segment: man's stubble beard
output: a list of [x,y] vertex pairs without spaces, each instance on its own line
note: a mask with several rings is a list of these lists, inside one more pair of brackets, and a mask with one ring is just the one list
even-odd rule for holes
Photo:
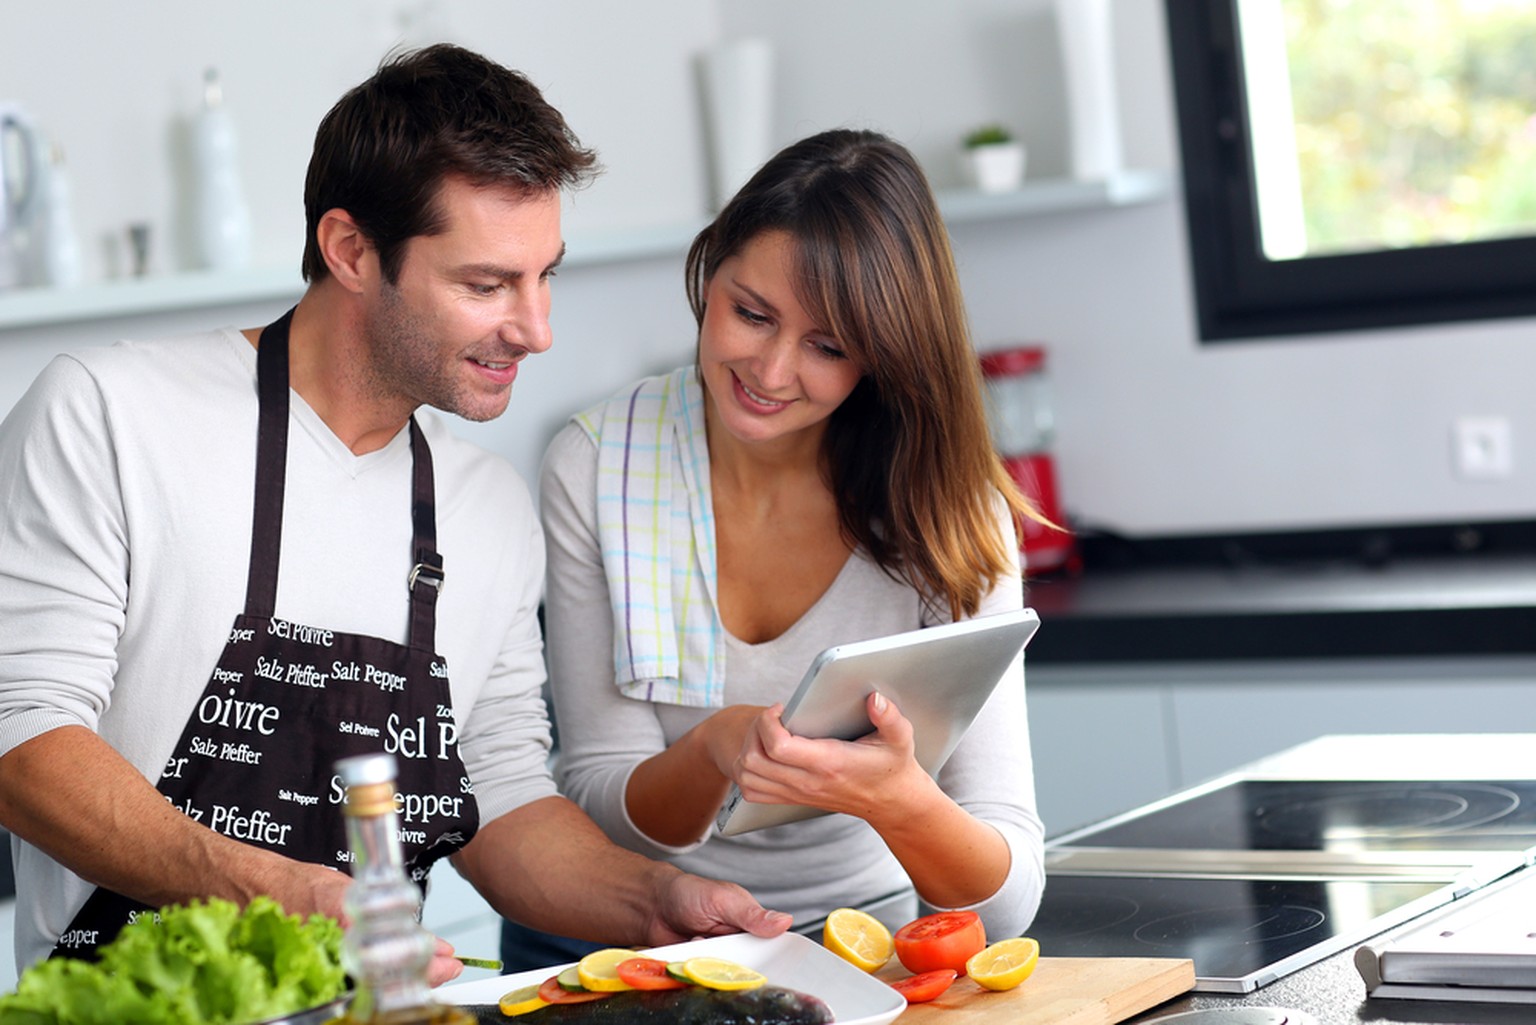
[[383,286],[380,301],[368,319],[368,361],[359,368],[359,383],[366,393],[385,401],[408,399],[414,408],[424,405],[459,416],[473,422],[487,422],[504,413],[508,397],[488,410],[444,365],[442,347],[427,320],[412,311],[396,287],[386,281]]

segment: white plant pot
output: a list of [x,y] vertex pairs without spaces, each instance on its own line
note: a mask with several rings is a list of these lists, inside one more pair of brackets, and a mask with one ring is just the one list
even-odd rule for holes
[[1024,178],[1026,165],[1026,150],[1024,144],[1016,141],[971,147],[963,152],[970,180],[979,191],[986,193],[998,193],[1016,190],[1020,187]]

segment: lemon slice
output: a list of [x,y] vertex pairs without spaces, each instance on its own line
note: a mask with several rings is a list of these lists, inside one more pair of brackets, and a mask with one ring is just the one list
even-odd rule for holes
[[616,970],[618,964],[637,955],[633,949],[605,948],[591,953],[582,958],[577,966],[578,979],[586,990],[596,992],[615,992],[632,988],[619,977]]
[[548,1005],[538,994],[540,987],[537,983],[511,991],[503,995],[498,1002],[499,1009],[506,1016],[513,1017],[528,1013]]
[[989,990],[999,991],[1012,989],[1028,978],[1037,965],[1039,957],[1039,943],[1032,938],[1020,937],[1002,940],[988,946],[966,961],[966,972],[976,983]]
[[703,987],[719,990],[742,990],[760,987],[766,983],[766,977],[756,971],[738,963],[714,957],[694,957],[683,962],[683,970],[690,981]]
[[893,954],[894,946],[891,933],[883,923],[867,913],[852,908],[841,908],[834,911],[827,917],[823,932],[824,946],[865,972],[873,972],[884,966]]

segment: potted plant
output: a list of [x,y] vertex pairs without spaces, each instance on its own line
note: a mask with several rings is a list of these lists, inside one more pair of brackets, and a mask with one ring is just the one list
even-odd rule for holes
[[965,135],[962,141],[967,170],[971,181],[981,192],[994,193],[1012,191],[1020,186],[1024,177],[1026,162],[1026,152],[1023,143],[1017,140],[1004,125],[991,123],[976,128]]

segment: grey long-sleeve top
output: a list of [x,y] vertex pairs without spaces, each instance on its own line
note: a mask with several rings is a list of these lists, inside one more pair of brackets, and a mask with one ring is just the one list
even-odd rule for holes
[[[557,772],[563,791],[582,806],[616,842],[641,853],[671,861],[687,871],[742,883],[766,906],[791,913],[798,927],[813,923],[840,906],[875,906],[882,897],[911,888],[905,872],[874,830],[857,817],[832,815],[732,837],[708,834],[684,848],[657,844],[637,829],[625,811],[624,792],[631,772],[711,714],[711,710],[636,700],[623,696],[614,683],[612,611],[598,541],[596,518],[597,444],[579,424],[571,422],[555,437],[546,454],[541,479],[541,512],[547,547],[546,610],[547,647],[560,750]],[[939,775],[944,792],[1007,839],[1012,859],[1007,880],[993,896],[974,906],[992,937],[1020,935],[1034,917],[1043,889],[1043,829],[1035,808],[1021,659],[1006,677]],[[814,656],[828,646],[935,625],[915,590],[883,573],[861,549],[853,554],[824,596],[783,635],[758,645],[727,638],[726,702],[768,705],[789,698]],[[1020,577],[1011,574],[985,597],[979,615],[1020,608],[1023,597]],[[918,905],[897,903],[894,926],[911,917]]]

